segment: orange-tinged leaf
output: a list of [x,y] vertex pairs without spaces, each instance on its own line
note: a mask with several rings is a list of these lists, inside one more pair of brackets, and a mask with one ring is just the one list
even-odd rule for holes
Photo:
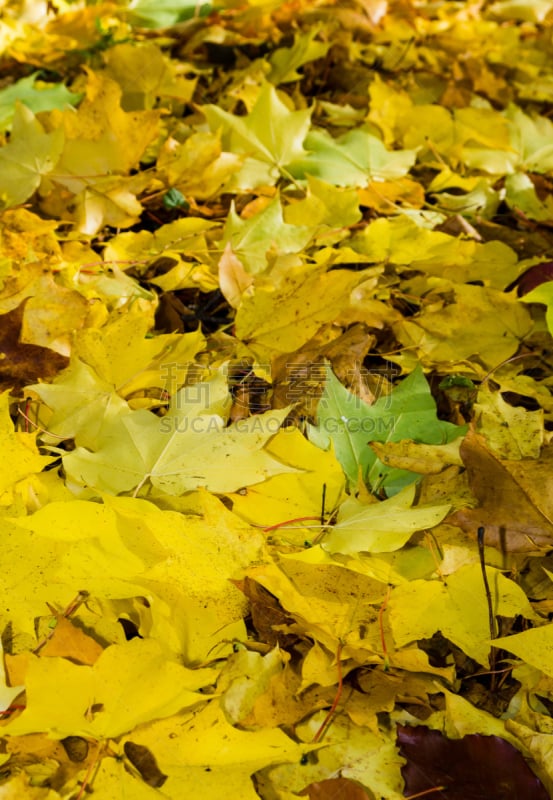
[[300,794],[309,797],[309,800],[370,800],[370,797],[361,785],[345,778],[330,778],[325,780],[310,783]]
[[360,205],[374,209],[383,214],[395,214],[400,207],[422,208],[425,201],[424,189],[420,184],[408,178],[400,178],[393,181],[372,181],[367,187],[358,190]]
[[65,616],[57,614],[53,634],[40,650],[40,656],[45,657],[60,657],[69,659],[78,664],[92,665],[98,660],[104,649],[100,644]]
[[228,242],[222,255],[218,265],[219,271],[219,284],[222,292],[226,299],[233,308],[237,308],[240,304],[242,296],[253,283],[253,277],[246,272],[242,263],[233,251],[231,243]]

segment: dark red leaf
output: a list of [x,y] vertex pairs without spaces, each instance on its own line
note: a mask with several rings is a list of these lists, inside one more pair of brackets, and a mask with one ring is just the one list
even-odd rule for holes
[[553,261],[542,262],[533,266],[521,275],[517,280],[517,292],[519,296],[525,295],[535,288],[543,283],[548,282],[553,280]]
[[520,752],[505,740],[495,736],[468,735],[458,740],[447,739],[440,732],[431,730],[423,726],[417,727],[398,726],[398,743],[401,755],[408,761],[402,769],[406,798],[440,786],[445,788],[428,794],[430,800],[501,800],[551,800],[542,783],[532,771]]

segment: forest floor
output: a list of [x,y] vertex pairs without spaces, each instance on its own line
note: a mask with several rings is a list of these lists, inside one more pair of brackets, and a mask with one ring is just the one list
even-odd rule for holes
[[398,800],[405,797],[504,800],[553,798],[553,121],[553,0],[437,2],[410,0],[226,0],[218,7],[186,0],[110,2],[6,0],[0,25],[0,528],[2,540],[0,579],[0,799],[5,800],[161,799],[240,800]]

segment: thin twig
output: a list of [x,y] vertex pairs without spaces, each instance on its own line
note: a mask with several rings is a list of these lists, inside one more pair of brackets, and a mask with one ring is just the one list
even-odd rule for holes
[[[479,556],[482,573],[484,587],[487,601],[490,637],[493,641],[497,636],[496,622],[493,609],[493,604],[487,576],[485,560],[485,546],[484,542],[485,532],[485,528],[480,526],[477,532],[477,536]],[[490,687],[493,692],[495,689],[495,648],[492,646],[490,653],[491,681]]]

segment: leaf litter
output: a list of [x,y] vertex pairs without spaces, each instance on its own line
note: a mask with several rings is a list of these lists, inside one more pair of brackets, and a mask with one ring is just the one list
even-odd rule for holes
[[547,57],[553,10],[548,1],[422,4],[404,0],[245,2],[28,3],[9,0],[4,7],[0,101],[0,269],[1,417],[0,526],[2,538],[0,794],[5,798],[184,797],[289,800],[294,798],[553,797],[552,720],[553,513],[551,491],[552,128],[553,71]]

